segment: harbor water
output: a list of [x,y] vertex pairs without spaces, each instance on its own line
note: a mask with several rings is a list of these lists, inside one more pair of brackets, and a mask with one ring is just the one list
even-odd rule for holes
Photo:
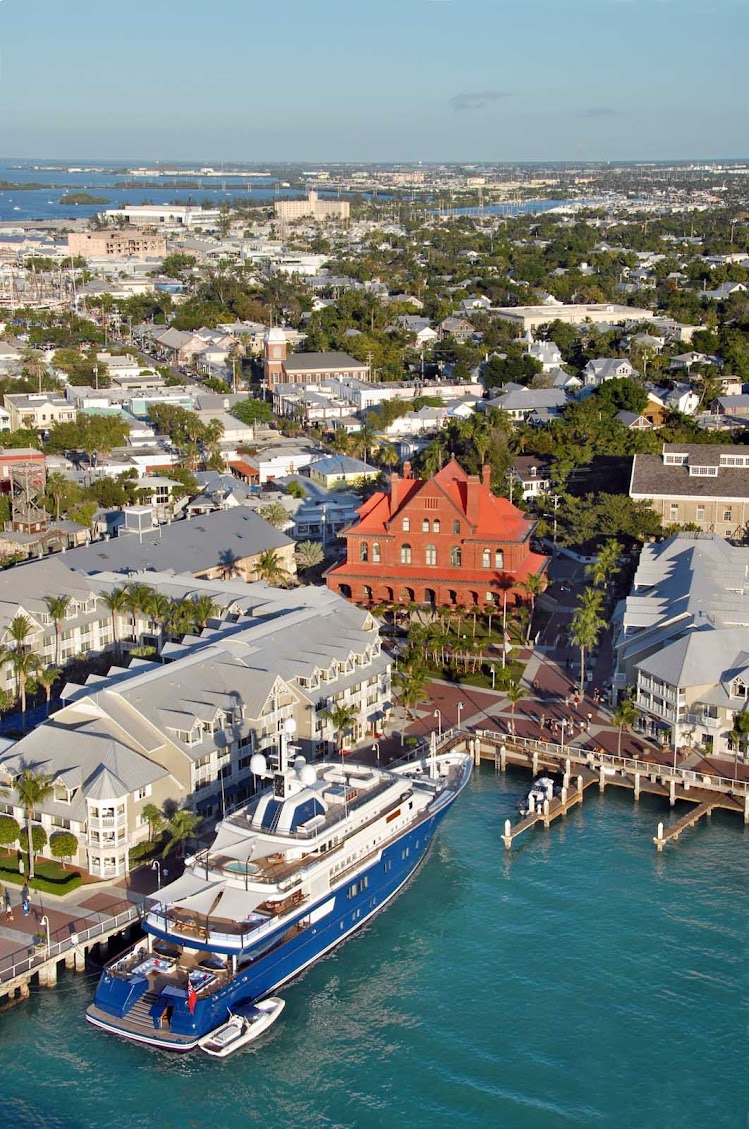
[[658,820],[674,818],[661,801],[610,788],[603,797],[588,791],[584,804],[547,831],[533,829],[506,854],[498,835],[528,782],[527,773],[499,777],[484,765],[444,821],[425,863],[401,895],[369,926],[281,993],[288,1003],[280,1020],[260,1042],[226,1060],[154,1052],[104,1035],[83,1021],[96,977],[61,975],[57,990],[43,990],[0,1016],[0,1124],[18,1129],[236,1129],[249,1126],[362,1127],[548,1129],[589,1126],[604,1129],[717,1129],[745,1126],[749,1102],[745,1065],[747,1022],[747,946],[746,853],[749,829],[727,815],[716,814],[659,856],[652,842]]

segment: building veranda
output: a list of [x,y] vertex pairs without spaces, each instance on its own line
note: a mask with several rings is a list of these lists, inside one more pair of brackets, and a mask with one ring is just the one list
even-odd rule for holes
[[530,541],[535,522],[505,498],[495,496],[490,490],[490,468],[484,466],[481,477],[469,475],[453,459],[428,481],[414,477],[409,463],[405,464],[403,478],[393,473],[388,491],[374,494],[358,511],[358,521],[346,531],[347,559],[329,570],[326,577],[329,588],[357,603],[417,603],[435,607],[444,606],[478,607],[502,603],[513,590],[521,592],[529,577],[544,573],[548,559],[532,550]]

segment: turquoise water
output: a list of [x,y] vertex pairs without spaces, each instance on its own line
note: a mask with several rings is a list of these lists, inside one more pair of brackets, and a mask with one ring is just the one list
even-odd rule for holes
[[372,925],[282,993],[288,1004],[279,1022],[262,1042],[221,1063],[196,1053],[183,1058],[144,1050],[98,1033],[82,1020],[94,983],[68,974],[54,991],[38,991],[30,1002],[0,1016],[0,1126],[53,1129],[201,1129],[298,1125],[308,1127],[499,1127],[503,1129],[745,1127],[749,1098],[745,1067],[747,1015],[746,941],[749,923],[745,893],[747,833],[738,821],[717,815],[658,856],[651,838],[665,808],[649,797],[635,807],[629,793],[597,794],[548,832],[532,831],[507,858],[497,836],[528,776],[497,778],[485,767],[450,812],[424,866],[407,889]]

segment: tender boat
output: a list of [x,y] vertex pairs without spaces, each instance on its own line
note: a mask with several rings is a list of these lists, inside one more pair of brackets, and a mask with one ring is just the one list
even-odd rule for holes
[[289,763],[294,723],[287,723],[273,767],[258,753],[251,758],[251,772],[270,783],[253,799],[222,818],[212,845],[187,861],[184,874],[155,895],[143,924],[146,938],[104,969],[86,1019],[106,1032],[164,1049],[187,1052],[223,1023],[240,1003],[261,1001],[362,927],[394,898],[424,859],[437,827],[470,778],[473,758],[466,752],[437,753],[433,734],[430,754],[388,770],[340,760],[308,764],[302,756]]
[[285,1001],[278,997],[272,997],[256,1004],[238,1005],[231,1011],[229,1020],[208,1035],[199,1040],[198,1045],[205,1053],[217,1057],[226,1057],[256,1039],[278,1019],[285,1005]]
[[525,816],[543,808],[544,803],[559,794],[560,789],[558,783],[551,777],[542,774],[534,780],[530,790],[518,803],[518,810],[521,816]]

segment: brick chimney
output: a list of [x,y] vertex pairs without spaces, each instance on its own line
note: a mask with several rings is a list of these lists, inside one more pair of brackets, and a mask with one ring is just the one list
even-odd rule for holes
[[412,479],[413,477],[412,465],[411,465],[410,461],[405,461],[403,467],[403,479]]
[[479,518],[479,494],[480,480],[478,476],[471,475],[467,477],[466,486],[466,517],[470,525],[477,526]]
[[398,486],[399,480],[399,475],[394,471],[390,476],[390,511],[391,515],[395,512],[398,506],[398,494],[399,490]]
[[491,483],[491,466],[487,464],[482,465],[481,480],[484,486],[488,489],[490,489]]

